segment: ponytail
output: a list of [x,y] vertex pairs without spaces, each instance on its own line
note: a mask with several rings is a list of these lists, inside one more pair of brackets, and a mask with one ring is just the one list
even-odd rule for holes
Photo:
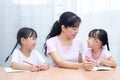
[[9,55],[5,60],[5,62],[7,62],[9,58],[10,57],[17,46],[18,44],[18,42],[17,42],[12,51]]
[[60,21],[56,21],[53,26],[49,34],[47,35],[46,40],[52,37],[59,35],[61,32],[61,28],[59,22]]
[[[56,21],[53,26],[49,34],[47,35],[46,40],[52,37],[59,35],[61,32],[61,26],[59,22],[60,21]],[[46,43],[45,41],[44,46],[45,52],[44,53],[46,56],[47,48]]]
[[106,43],[108,51],[110,51],[109,44],[107,41],[107,45]]

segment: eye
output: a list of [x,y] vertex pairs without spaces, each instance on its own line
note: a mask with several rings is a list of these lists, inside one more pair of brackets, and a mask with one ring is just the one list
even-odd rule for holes
[[71,28],[74,30],[78,30],[80,28]]
[[90,37],[87,38],[90,39]]
[[38,38],[32,37],[32,40],[36,40]]

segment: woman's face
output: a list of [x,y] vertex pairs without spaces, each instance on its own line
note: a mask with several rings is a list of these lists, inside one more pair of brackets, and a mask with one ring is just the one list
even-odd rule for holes
[[78,33],[79,29],[79,27],[67,27],[66,29],[65,27],[63,31],[64,33],[68,39],[74,39]]

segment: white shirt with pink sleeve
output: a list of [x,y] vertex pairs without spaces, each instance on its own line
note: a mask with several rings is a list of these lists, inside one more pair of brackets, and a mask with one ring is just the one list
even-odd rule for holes
[[[56,52],[59,57],[64,60],[67,61],[78,63],[78,59],[80,53],[81,55],[83,52],[83,46],[81,40],[79,38],[75,38],[73,41],[72,45],[68,47],[69,46],[66,46],[62,45],[58,37],[59,36],[54,36],[56,37],[53,37],[49,39],[46,41],[47,49],[47,54],[48,56],[51,52],[55,51],[53,52]],[[54,62],[54,66],[57,66],[55,64]]]
[[[100,54],[97,58],[94,58],[92,54],[92,49],[90,48],[86,51],[86,55],[88,59],[89,57],[90,61],[91,59],[94,64],[98,59],[102,59],[109,60],[112,56],[110,52],[111,51],[109,51],[105,48],[103,48]],[[99,64],[102,66],[103,66],[103,64]]]

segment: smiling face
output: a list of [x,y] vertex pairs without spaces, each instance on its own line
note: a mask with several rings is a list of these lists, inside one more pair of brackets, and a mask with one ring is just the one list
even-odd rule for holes
[[30,50],[30,51],[35,48],[36,42],[37,39],[34,37],[28,37],[27,39],[23,38],[21,38],[22,45],[21,46],[21,47],[27,49],[25,50]]
[[67,38],[70,39],[74,39],[78,33],[79,29],[79,27],[69,27],[65,28],[63,25],[62,30],[62,31]]
[[95,39],[91,37],[89,37],[87,41],[88,42],[88,46],[89,48],[93,48],[93,47],[95,44]]
[[26,44],[27,44],[28,49],[32,50],[33,49],[35,48],[36,42],[37,39],[34,37],[29,37],[31,38],[27,38]]
[[102,42],[97,38],[89,37],[87,41],[88,43],[88,47],[93,49],[97,48],[101,48],[102,46]]

